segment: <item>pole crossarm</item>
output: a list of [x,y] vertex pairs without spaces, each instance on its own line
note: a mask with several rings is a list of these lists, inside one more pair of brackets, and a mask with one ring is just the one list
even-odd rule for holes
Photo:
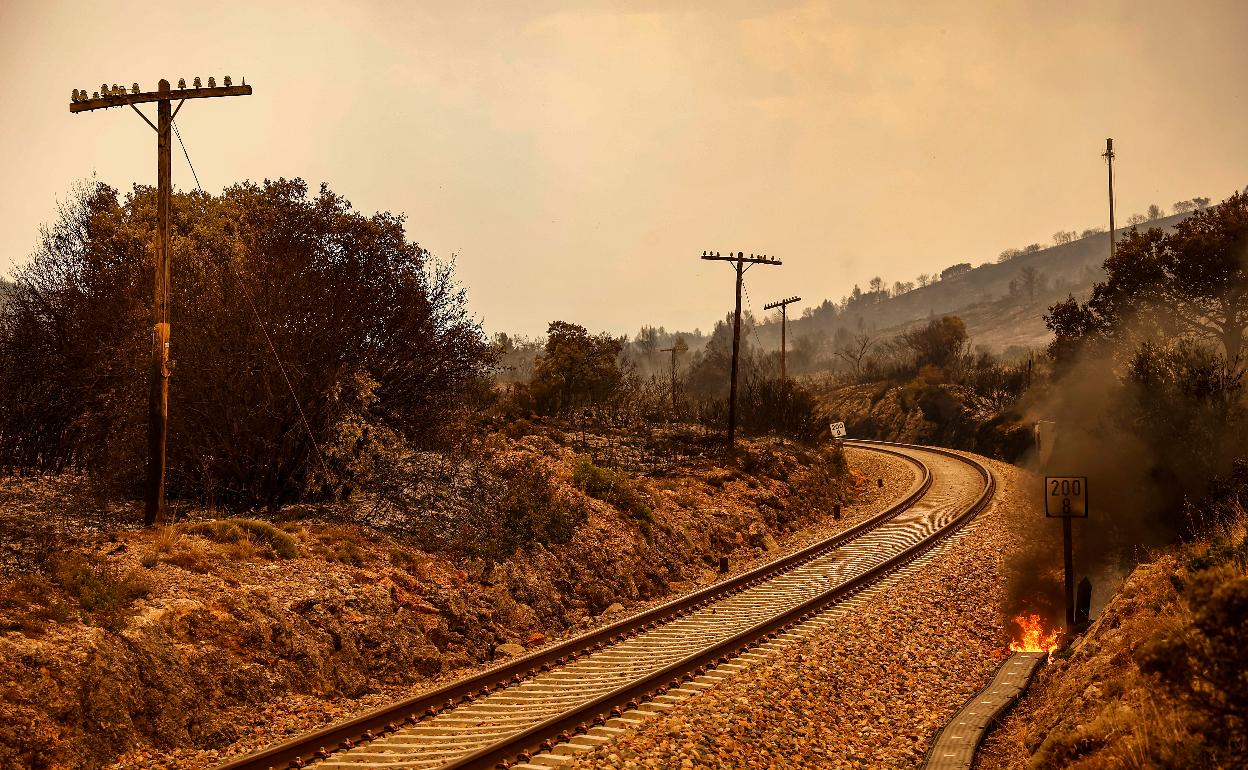
[[779,307],[783,307],[793,303],[801,301],[801,298],[797,296],[793,296],[782,300],[780,300],[764,305],[764,309],[767,310],[773,309]]
[[249,84],[248,85],[228,86],[181,89],[172,89],[168,91],[154,91],[135,93],[121,93],[101,96],[69,103],[70,113],[76,113],[129,105],[175,99],[183,100],[188,99],[252,95],[252,88]]
[[726,256],[722,256],[717,252],[704,252],[701,259],[708,260],[747,263],[754,264],[769,264],[780,265],[783,263],[777,258],[766,255],[757,255],[751,254],[747,257],[743,252],[739,252],[735,255],[730,253]]

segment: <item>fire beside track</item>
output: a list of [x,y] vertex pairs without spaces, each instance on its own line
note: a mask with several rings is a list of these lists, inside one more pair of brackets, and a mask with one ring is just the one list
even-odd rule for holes
[[731,660],[783,635],[785,630],[858,593],[922,555],[962,527],[989,503],[996,486],[989,468],[971,458],[936,448],[849,440],[846,445],[902,457],[917,467],[918,480],[903,499],[879,514],[832,537],[753,570],[610,625],[392,705],[221,765],[217,770],[278,770],[310,766],[323,770],[372,770],[376,768],[485,768],[564,764],[577,752],[592,749],[626,727],[667,708],[680,697],[711,687],[723,674],[713,669],[734,670]]

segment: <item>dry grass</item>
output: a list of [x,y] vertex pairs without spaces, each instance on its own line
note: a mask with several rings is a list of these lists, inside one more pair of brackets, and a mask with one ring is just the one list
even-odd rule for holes
[[266,521],[241,518],[230,518],[205,521],[184,525],[186,533],[200,536],[228,546],[225,552],[228,558],[251,560],[260,557],[290,559],[298,556],[298,542],[289,532]]

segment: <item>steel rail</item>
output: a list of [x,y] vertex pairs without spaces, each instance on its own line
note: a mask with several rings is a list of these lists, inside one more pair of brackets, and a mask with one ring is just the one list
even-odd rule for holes
[[670,689],[692,680],[703,671],[742,655],[777,637],[787,628],[810,619],[831,605],[839,603],[857,594],[923,555],[958,531],[987,506],[995,492],[996,482],[991,470],[977,460],[941,448],[883,442],[857,441],[875,448],[894,446],[936,453],[962,461],[976,469],[984,479],[985,488],[971,506],[926,538],[877,565],[806,601],[750,628],[659,670],[477,751],[440,766],[438,770],[480,770],[510,766],[512,760],[527,762],[534,753],[550,750],[558,742],[565,742],[569,733],[583,732],[587,724],[601,724],[605,709],[612,708],[611,716],[617,716],[623,707],[633,709]]
[[[932,486],[931,470],[919,460],[891,448],[884,442],[850,441],[848,445],[896,456],[914,465],[920,472],[920,482],[901,500],[867,520],[809,546],[725,580],[570,639],[344,721],[290,739],[219,765],[217,770],[266,770],[295,767],[327,757],[326,753],[349,748],[397,730],[401,726],[414,725],[466,703],[560,667],[592,653],[658,627],[663,622],[684,617],[709,604],[748,589],[821,556],[880,527],[914,505]],[[926,447],[895,446],[906,449],[917,448],[934,451]],[[516,735],[528,736],[529,729]]]

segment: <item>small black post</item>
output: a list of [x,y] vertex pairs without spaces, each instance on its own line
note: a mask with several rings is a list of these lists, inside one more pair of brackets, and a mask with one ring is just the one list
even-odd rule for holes
[[842,514],[841,513],[841,503],[835,503],[833,509],[833,519],[840,519]]
[[729,571],[729,557],[725,555],[720,557],[719,564],[719,574],[727,574]]
[[1090,616],[1090,607],[1092,586],[1089,578],[1085,576],[1078,584],[1076,597],[1074,618],[1076,627],[1081,631],[1087,627]]

